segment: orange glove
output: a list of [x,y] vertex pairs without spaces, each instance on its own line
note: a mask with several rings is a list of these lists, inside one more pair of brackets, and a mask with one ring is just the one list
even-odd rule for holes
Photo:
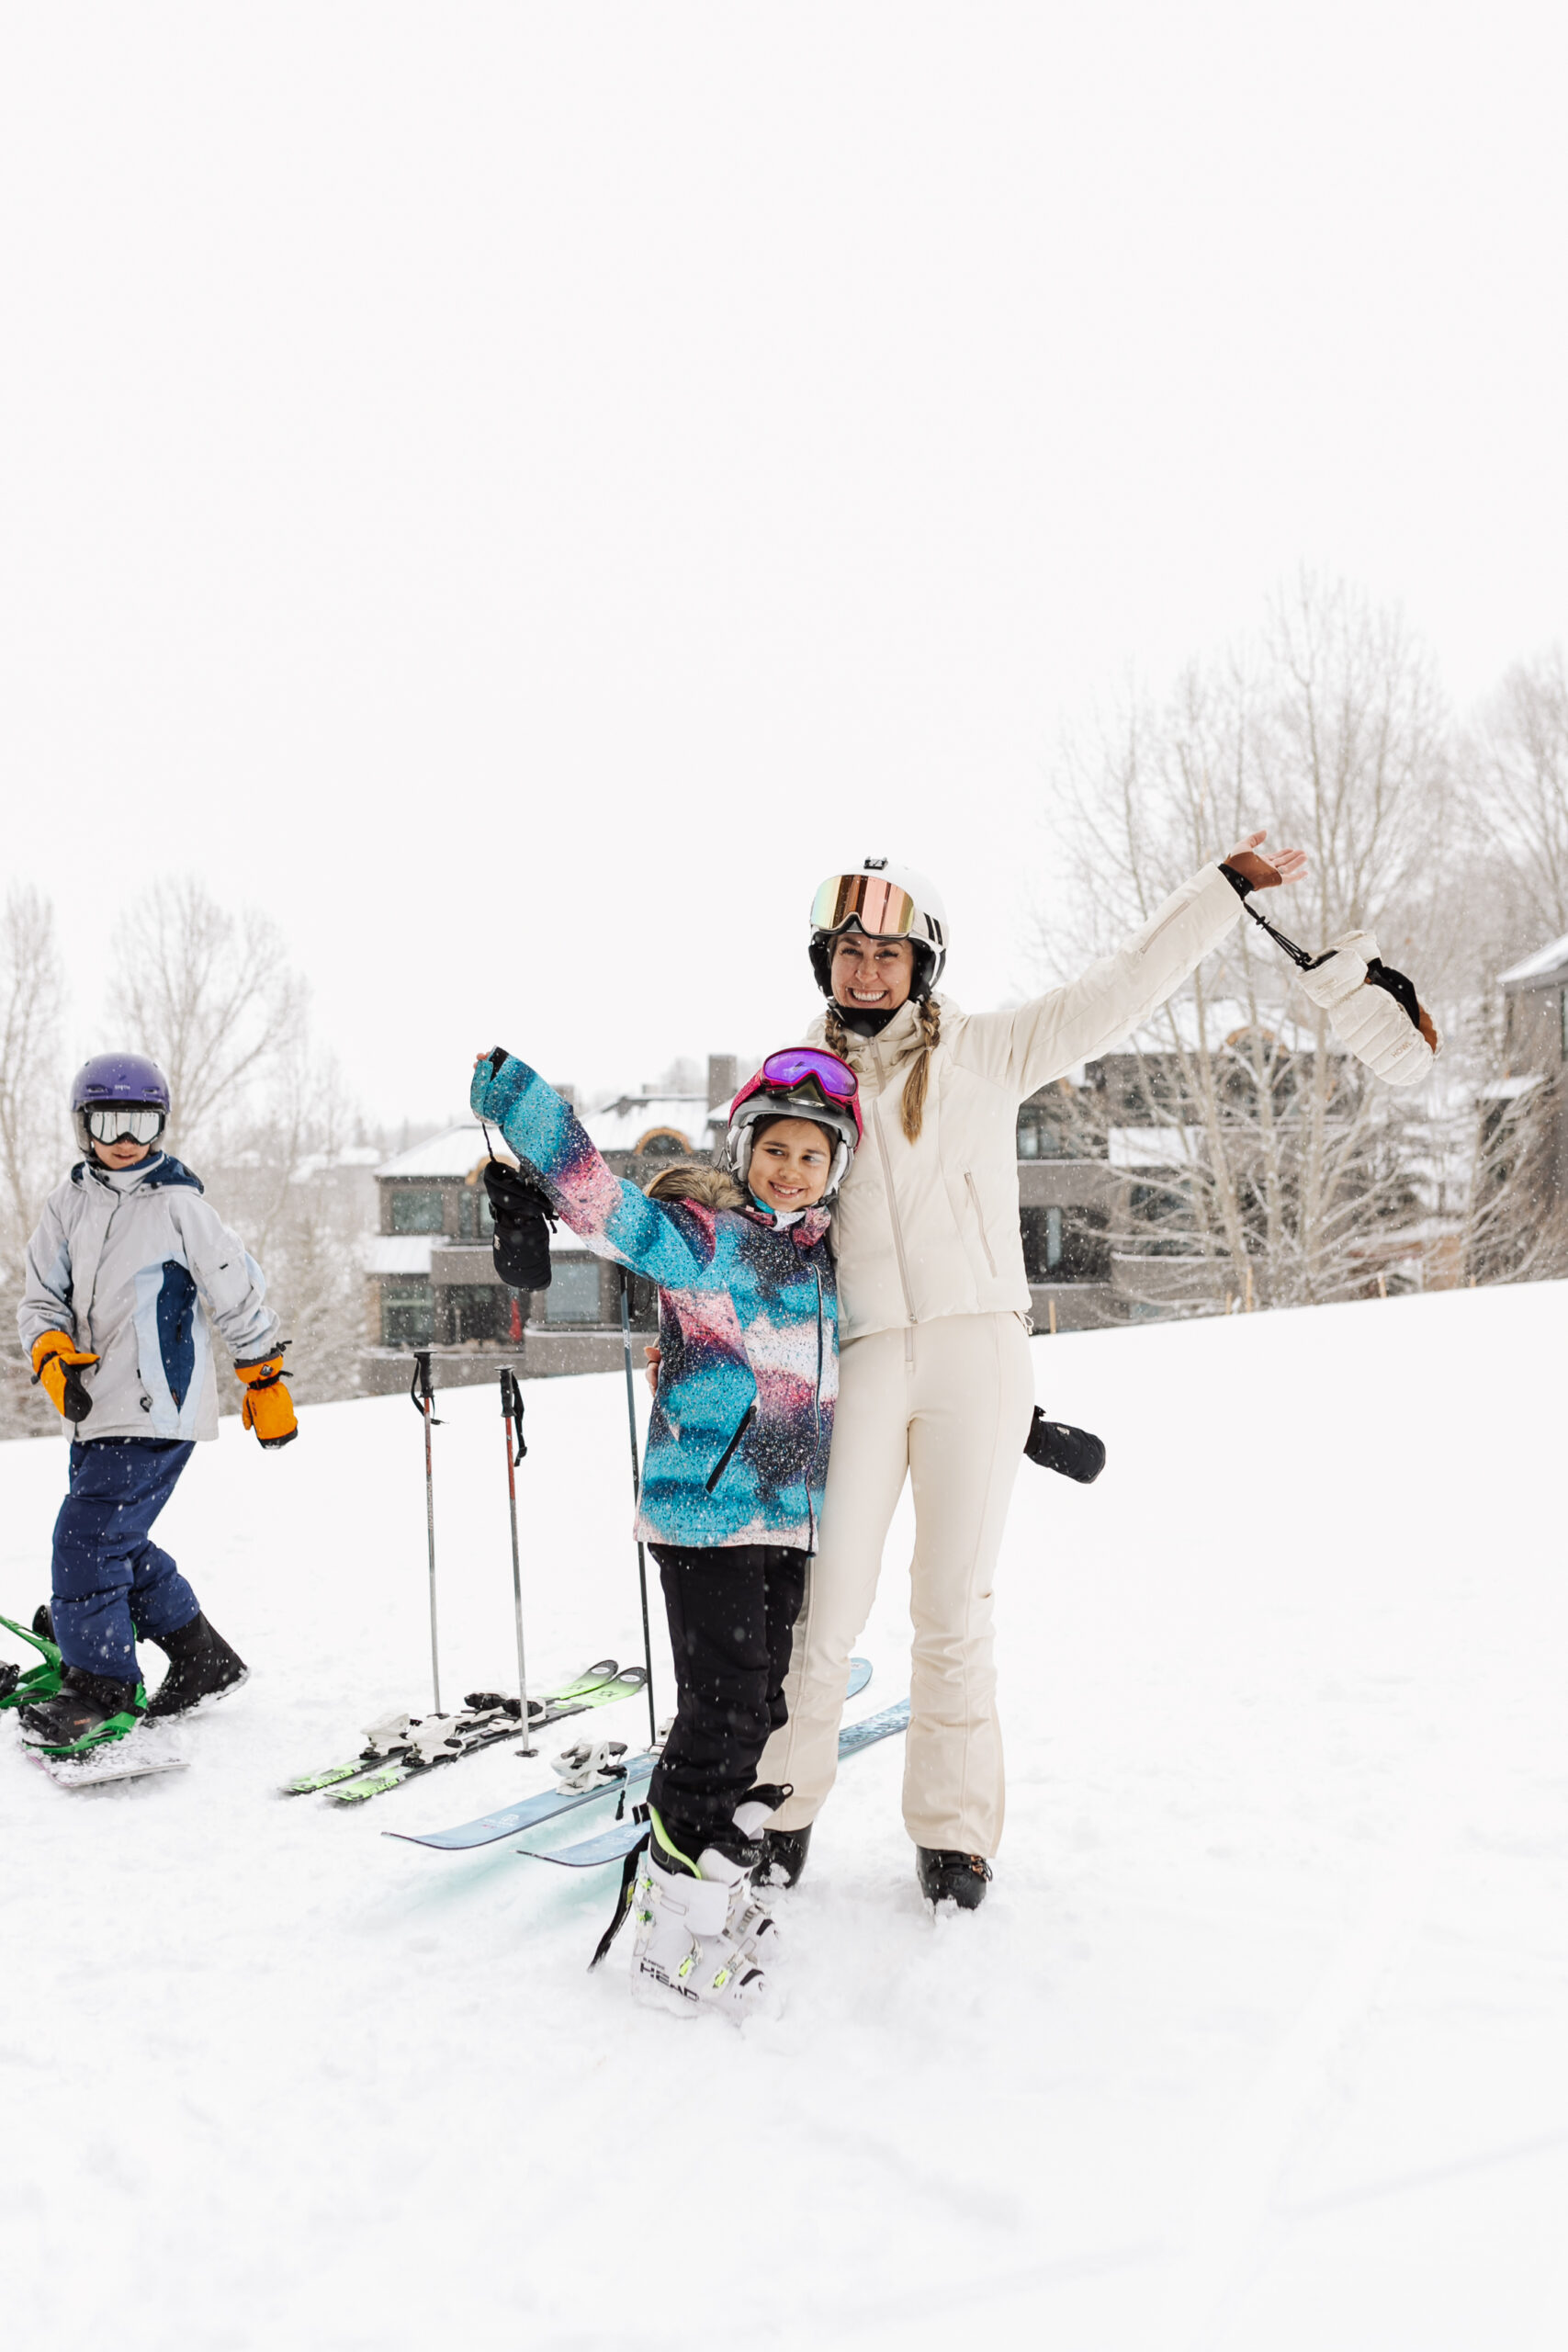
[[81,1423],[92,1411],[92,1397],[82,1378],[80,1367],[98,1363],[98,1355],[76,1350],[72,1340],[63,1331],[52,1330],[41,1334],[31,1350],[35,1383],[43,1385],[51,1401],[63,1417],[74,1424]]
[[281,1351],[274,1356],[247,1364],[235,1364],[236,1374],[248,1390],[243,1405],[243,1425],[254,1430],[263,1447],[284,1446],[299,1434],[292,1399],[283,1377],[283,1362]]

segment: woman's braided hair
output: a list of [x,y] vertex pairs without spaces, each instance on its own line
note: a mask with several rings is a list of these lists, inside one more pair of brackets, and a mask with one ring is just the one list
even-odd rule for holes
[[[904,1087],[900,1109],[901,1125],[907,1140],[913,1145],[921,1134],[929,1081],[931,1051],[940,1041],[940,1011],[934,1000],[928,996],[919,1004],[920,1042]],[[837,1002],[829,1000],[824,1025],[824,1041],[829,1050],[851,1061],[856,1041],[846,1029]]]

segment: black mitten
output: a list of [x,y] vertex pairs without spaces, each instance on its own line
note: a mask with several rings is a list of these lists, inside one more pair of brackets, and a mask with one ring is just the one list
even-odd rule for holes
[[546,1193],[516,1168],[492,1158],[486,1165],[484,1181],[494,1223],[492,1255],[496,1273],[504,1283],[521,1292],[547,1290],[552,1280],[548,1238],[557,1220]]
[[1398,1003],[1415,1027],[1421,1029],[1421,1009],[1414,985],[1405,975],[1374,956],[1369,959],[1367,965],[1367,983],[1385,989]]
[[1104,1442],[1091,1432],[1047,1420],[1037,1406],[1024,1450],[1029,1460],[1083,1484],[1092,1483],[1104,1468],[1107,1456]]

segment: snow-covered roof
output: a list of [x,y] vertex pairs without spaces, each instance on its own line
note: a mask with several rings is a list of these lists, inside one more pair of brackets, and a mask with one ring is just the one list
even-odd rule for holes
[[1499,977],[1499,985],[1506,989],[1550,983],[1552,979],[1568,978],[1568,934],[1564,934],[1503,972]]
[[373,1235],[366,1238],[363,1253],[366,1271],[371,1273],[428,1275],[430,1271],[433,1237]]
[[376,1171],[378,1181],[389,1178],[443,1178],[466,1177],[490,1155],[483,1129],[479,1121],[466,1122],[430,1137],[379,1165]]
[[623,1096],[592,1113],[579,1113],[585,1129],[599,1151],[634,1151],[651,1132],[675,1133],[683,1138],[683,1148],[695,1153],[706,1152],[710,1143],[709,1127],[710,1114],[705,1096]]
[[[723,1119],[724,1113],[709,1114],[705,1097],[623,1097],[596,1112],[578,1114],[583,1125],[599,1151],[634,1151],[650,1132],[675,1133],[683,1139],[682,1148],[697,1155],[711,1148],[710,1118]],[[467,1179],[490,1155],[483,1126],[477,1120],[454,1126],[383,1162],[376,1170],[378,1179]],[[512,1158],[497,1128],[490,1131],[502,1158]]]
[[1111,1165],[1125,1169],[1167,1169],[1190,1166],[1198,1158],[1204,1130],[1198,1126],[1111,1126],[1108,1129],[1108,1158]]
[[302,1159],[293,1171],[290,1181],[296,1183],[307,1182],[319,1175],[344,1170],[374,1170],[381,1162],[381,1149],[375,1146],[346,1147],[333,1153],[314,1153]]

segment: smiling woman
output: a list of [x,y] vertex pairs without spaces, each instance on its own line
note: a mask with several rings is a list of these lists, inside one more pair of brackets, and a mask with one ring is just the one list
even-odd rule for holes
[[991,1632],[992,1577],[1033,1402],[1017,1174],[1019,1103],[1116,1039],[1168,996],[1237,922],[1246,893],[1300,877],[1306,862],[1299,851],[1261,858],[1259,832],[1183,884],[1124,947],[1072,984],[1013,1011],[969,1017],[934,993],[948,951],[946,910],[928,877],[877,858],[824,883],[813,901],[809,960],[828,1004],[818,1034],[858,1072],[868,1140],[844,1183],[833,1225],[844,1331],[838,1430],[784,1724],[759,1768],[768,1781],[793,1789],[768,1828],[772,1859],[792,1881],[803,1867],[812,1823],[833,1781],[850,1647],[870,1613],[888,1525],[907,1476],[913,1475],[917,1521],[912,1601],[915,1634],[904,1808],[927,1898],[974,1908],[983,1899],[1003,1826],[1004,1791]]

